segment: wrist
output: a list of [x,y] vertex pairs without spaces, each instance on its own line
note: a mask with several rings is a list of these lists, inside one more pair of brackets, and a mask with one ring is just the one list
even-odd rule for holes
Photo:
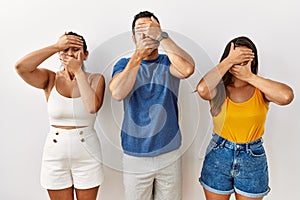
[[80,67],[75,73],[74,71],[74,75],[77,77],[80,76],[84,74],[84,70],[83,72],[82,67]]
[[61,48],[60,50],[59,45],[55,44],[54,44],[50,46],[55,52],[57,52],[61,51]]
[[162,30],[158,30],[160,31],[157,31],[156,35],[153,39],[158,41],[158,40],[161,35],[163,31]]
[[251,73],[247,79],[247,82],[252,85],[255,85],[255,81],[256,81],[258,76],[255,74]]
[[161,31],[159,35],[156,39],[159,43],[160,42],[164,39],[167,39],[169,36],[167,32]]
[[234,62],[229,58],[227,56],[222,62],[229,70],[234,64]]
[[137,50],[136,50],[132,57],[130,58],[136,62],[140,62],[144,59],[141,53]]

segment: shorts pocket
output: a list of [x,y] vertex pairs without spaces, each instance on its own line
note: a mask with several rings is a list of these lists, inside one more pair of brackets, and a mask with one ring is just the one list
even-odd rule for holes
[[49,149],[53,148],[58,141],[56,137],[51,133],[48,133],[47,137],[46,138],[45,144],[44,145],[44,149]]
[[80,140],[87,151],[93,158],[100,162],[102,161],[101,145],[98,137],[96,133],[95,132],[93,133],[89,133],[87,134],[82,138]]
[[66,145],[62,144],[64,142],[58,136],[50,132],[47,136],[43,149],[43,160],[52,160],[58,158],[64,151],[63,147]]
[[218,148],[218,144],[212,139],[207,147],[205,155],[206,156],[213,150],[219,149]]
[[254,147],[250,146],[249,150],[248,150],[251,156],[256,157],[260,157],[265,156],[265,150],[263,146],[261,145],[259,146]]

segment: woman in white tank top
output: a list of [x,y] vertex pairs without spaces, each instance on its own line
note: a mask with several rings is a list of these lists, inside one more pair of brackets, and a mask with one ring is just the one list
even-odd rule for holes
[[[99,187],[103,181],[103,171],[101,163],[101,150],[100,143],[94,128],[96,114],[102,106],[105,87],[105,81],[102,75],[85,72],[83,68],[83,63],[87,58],[89,54],[86,43],[83,37],[73,32],[69,32],[62,35],[56,43],[32,52],[20,59],[16,64],[16,70],[23,80],[32,86],[44,90],[48,106],[50,129],[45,145],[44,149],[41,174],[41,185],[46,188],[51,199],[66,199],[74,200],[74,191],[78,200],[83,199],[96,200]],[[38,66],[55,53],[58,53],[63,67],[61,71],[55,72]]]

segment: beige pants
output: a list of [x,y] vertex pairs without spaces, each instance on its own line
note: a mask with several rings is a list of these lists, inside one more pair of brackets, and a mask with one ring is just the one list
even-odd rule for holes
[[123,160],[123,165],[124,169],[123,176],[123,181],[125,189],[125,199],[128,200],[181,200],[182,196],[182,175],[181,158],[179,154],[178,150],[176,150],[165,154],[153,157],[137,157],[126,155],[124,155]]

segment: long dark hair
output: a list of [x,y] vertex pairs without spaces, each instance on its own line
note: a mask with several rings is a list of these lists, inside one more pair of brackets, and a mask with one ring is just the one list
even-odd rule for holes
[[[229,84],[232,83],[232,74],[228,71],[227,71],[220,82],[218,84],[216,88],[217,90],[216,96],[212,99],[211,113],[213,117],[214,116],[218,115],[224,102],[227,95],[226,93],[226,89]],[[234,45],[234,47],[243,46],[248,48],[252,50],[254,54],[254,58],[251,64],[251,69],[252,73],[257,74],[258,72],[258,56],[256,47],[254,43],[248,38],[244,36],[242,36],[231,40],[226,46],[223,54],[220,60],[221,63],[229,54],[231,45],[232,42]]]

